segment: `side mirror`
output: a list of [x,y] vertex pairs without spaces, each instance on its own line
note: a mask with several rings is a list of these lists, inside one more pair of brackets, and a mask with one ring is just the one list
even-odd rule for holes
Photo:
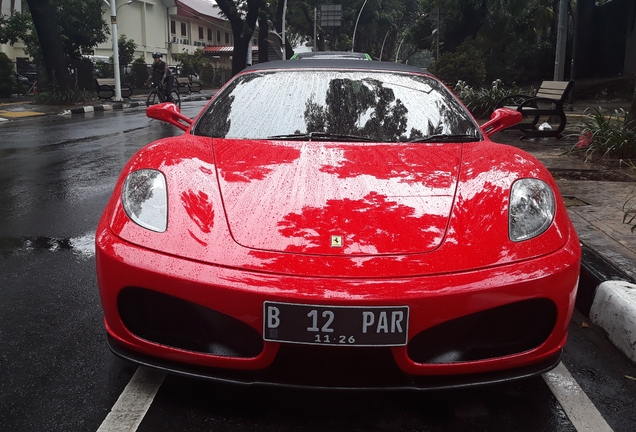
[[482,125],[481,129],[484,134],[489,137],[495,133],[518,124],[522,121],[522,114],[518,111],[507,108],[498,108],[492,114],[490,120]]
[[184,131],[188,129],[193,122],[193,120],[182,114],[179,109],[175,104],[169,102],[149,106],[146,111],[147,117],[167,122],[176,126]]

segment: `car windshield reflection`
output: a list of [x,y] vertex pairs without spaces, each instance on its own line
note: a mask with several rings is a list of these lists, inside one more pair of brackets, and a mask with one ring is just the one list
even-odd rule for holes
[[478,127],[464,108],[441,83],[427,76],[421,75],[365,71],[291,70],[245,74],[237,78],[212,102],[194,129],[194,134],[218,138],[257,139],[273,139],[326,140],[331,138],[335,141],[365,140],[377,142],[419,142],[433,136],[451,136],[472,137],[474,141],[482,139]]

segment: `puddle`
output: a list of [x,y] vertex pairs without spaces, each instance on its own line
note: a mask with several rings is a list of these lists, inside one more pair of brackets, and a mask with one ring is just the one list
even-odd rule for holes
[[0,257],[7,257],[12,256],[46,252],[70,252],[82,259],[90,259],[94,257],[95,253],[94,241],[95,241],[94,233],[88,233],[82,236],[71,238],[35,237],[0,237]]

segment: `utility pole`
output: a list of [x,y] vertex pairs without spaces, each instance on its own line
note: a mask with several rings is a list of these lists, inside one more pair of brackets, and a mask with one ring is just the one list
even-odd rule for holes
[[123,101],[121,94],[120,72],[119,67],[118,37],[117,30],[117,16],[116,18],[117,11],[116,4],[116,0],[110,0],[110,2],[104,0],[104,4],[105,3],[110,7],[111,11],[111,20],[112,28],[111,33],[113,44],[113,63],[115,86],[115,92],[113,100],[116,101]]
[[564,79],[567,34],[567,21],[568,17],[567,14],[568,0],[560,0],[559,6],[558,19],[557,39],[554,74],[554,81],[563,81]]

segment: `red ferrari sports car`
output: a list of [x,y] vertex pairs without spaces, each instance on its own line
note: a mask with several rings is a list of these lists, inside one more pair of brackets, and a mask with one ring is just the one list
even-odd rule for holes
[[501,108],[481,127],[444,84],[424,70],[392,63],[328,60],[317,62],[271,62],[246,69],[224,86],[193,121],[169,103],[148,108],[148,116],[172,123],[186,132],[180,136],[158,140],[141,149],[124,167],[96,232],[97,274],[110,349],[117,355],[135,362],[179,374],[235,383],[327,388],[388,388],[421,389],[458,387],[526,377],[546,372],[559,362],[575,300],[579,274],[580,245],[553,177],[539,161],[520,149],[491,142],[489,136],[520,121],[518,112]]

